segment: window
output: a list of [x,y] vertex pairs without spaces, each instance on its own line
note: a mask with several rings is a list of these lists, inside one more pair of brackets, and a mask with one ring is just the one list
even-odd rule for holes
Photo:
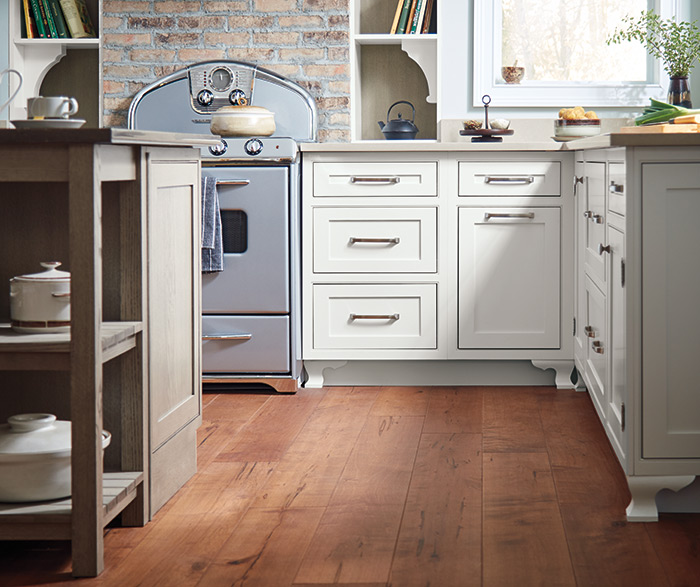
[[[474,106],[481,106],[481,98],[485,93],[491,95],[494,106],[585,106],[638,107],[648,104],[649,97],[659,98],[665,95],[668,79],[660,64],[648,56],[641,44],[631,42],[609,46],[605,43],[625,15],[636,15],[652,7],[665,19],[679,12],[678,0],[475,0],[474,8]],[[525,67],[524,79],[518,84],[507,84],[502,78],[501,67],[515,65]]]

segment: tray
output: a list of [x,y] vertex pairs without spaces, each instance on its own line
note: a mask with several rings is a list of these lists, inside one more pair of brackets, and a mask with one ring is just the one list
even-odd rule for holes
[[511,129],[469,129],[459,130],[459,134],[463,136],[473,136],[472,142],[502,142],[502,136],[513,135],[515,130]]

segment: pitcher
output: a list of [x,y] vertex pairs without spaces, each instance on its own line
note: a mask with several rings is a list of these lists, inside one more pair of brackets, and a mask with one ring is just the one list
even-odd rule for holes
[[19,78],[19,82],[15,91],[11,93],[8,99],[4,102],[0,104],[0,115],[5,107],[9,105],[11,101],[15,98],[19,91],[22,85],[23,78],[20,72],[14,69],[8,68],[0,73],[0,84],[5,75],[5,74],[12,73],[16,74]]

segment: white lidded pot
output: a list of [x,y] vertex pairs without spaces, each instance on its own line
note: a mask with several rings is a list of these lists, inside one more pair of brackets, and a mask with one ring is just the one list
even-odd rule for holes
[[[0,502],[21,502],[40,501],[64,498],[71,495],[71,421],[57,420],[55,415],[43,413],[29,413],[11,416],[6,424],[0,425]],[[102,449],[106,448],[111,440],[110,432],[102,431]]]
[[68,332],[70,328],[70,273],[56,269],[62,264],[58,261],[40,262],[45,271],[10,278],[10,308],[11,326],[16,331],[25,333]]
[[224,137],[247,136],[271,136],[276,129],[274,113],[264,107],[248,105],[233,105],[222,107],[212,114],[210,125],[211,132]]

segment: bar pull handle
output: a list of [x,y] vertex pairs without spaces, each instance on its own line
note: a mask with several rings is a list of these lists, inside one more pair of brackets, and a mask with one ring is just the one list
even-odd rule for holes
[[485,176],[484,180],[486,184],[508,184],[515,185],[530,184],[534,182],[534,177],[532,176],[511,177],[497,176]]
[[535,217],[534,212],[520,213],[494,213],[486,212],[483,219],[488,220],[492,218],[515,218],[534,219]]
[[370,243],[393,244],[397,244],[401,241],[399,237],[385,238],[374,238],[354,237],[350,237],[349,242],[350,244],[363,243]]
[[239,186],[249,185],[250,181],[249,179],[216,179],[216,185]]
[[351,313],[349,317],[351,321],[358,320],[389,320],[396,321],[401,317],[398,313],[392,314],[379,315],[365,314],[357,314]]
[[391,177],[376,177],[354,176],[350,176],[350,183],[355,184],[359,184],[364,183],[376,185],[379,184],[385,184],[389,185],[394,184],[398,184],[400,181],[400,177],[395,176]]
[[211,340],[215,341],[232,340],[248,340],[252,339],[252,333],[234,333],[230,334],[222,334],[202,335],[202,341]]
[[603,342],[597,340],[593,340],[592,345],[593,351],[599,354],[604,354]]
[[593,327],[591,326],[584,326],[584,331],[587,337],[591,338],[595,338],[595,331]]
[[623,194],[624,192],[624,185],[622,184],[618,184],[611,180],[609,188],[610,193],[617,194]]

